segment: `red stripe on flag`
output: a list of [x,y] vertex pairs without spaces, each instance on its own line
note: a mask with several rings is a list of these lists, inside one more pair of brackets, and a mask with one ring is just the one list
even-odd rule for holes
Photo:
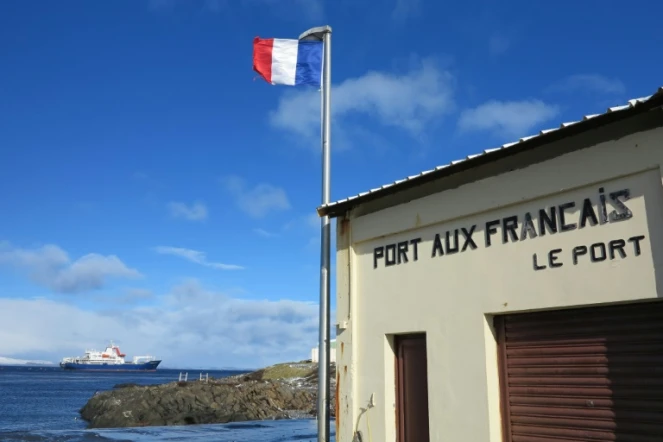
[[258,37],[255,37],[253,43],[253,69],[268,82],[272,84],[272,55],[274,38],[266,39],[262,39]]

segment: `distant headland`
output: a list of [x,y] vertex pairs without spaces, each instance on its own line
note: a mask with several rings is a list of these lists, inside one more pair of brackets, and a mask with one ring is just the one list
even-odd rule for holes
[[54,366],[58,365],[50,361],[34,360],[28,360],[5,357],[0,356],[0,366]]

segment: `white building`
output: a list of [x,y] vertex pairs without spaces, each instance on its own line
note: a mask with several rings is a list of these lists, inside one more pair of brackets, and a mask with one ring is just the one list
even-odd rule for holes
[[[329,342],[330,352],[330,362],[335,363],[336,361],[336,340],[332,338]],[[319,348],[316,346],[311,349],[311,359],[313,363],[317,363],[319,360]]]
[[337,218],[337,332],[338,348],[337,441],[369,440],[385,442],[447,442],[663,440],[663,142],[663,88],[653,95],[512,143],[319,208],[319,214]]

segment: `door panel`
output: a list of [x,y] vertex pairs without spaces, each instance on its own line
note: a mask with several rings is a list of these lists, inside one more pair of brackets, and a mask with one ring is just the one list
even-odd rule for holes
[[398,442],[429,442],[429,426],[427,368],[426,337],[424,333],[414,335],[402,335],[396,336],[396,365]]

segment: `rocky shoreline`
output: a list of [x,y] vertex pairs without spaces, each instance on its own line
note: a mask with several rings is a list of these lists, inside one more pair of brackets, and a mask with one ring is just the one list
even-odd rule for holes
[[[103,428],[206,424],[261,420],[309,418],[316,416],[317,402],[317,364],[306,361],[294,363],[279,364],[250,373],[205,381],[172,382],[164,384],[144,386],[133,384],[119,384],[112,390],[95,394],[80,411],[82,418],[88,422],[88,428]],[[331,387],[330,412],[334,418],[336,380],[335,367],[332,363],[330,377]]]

